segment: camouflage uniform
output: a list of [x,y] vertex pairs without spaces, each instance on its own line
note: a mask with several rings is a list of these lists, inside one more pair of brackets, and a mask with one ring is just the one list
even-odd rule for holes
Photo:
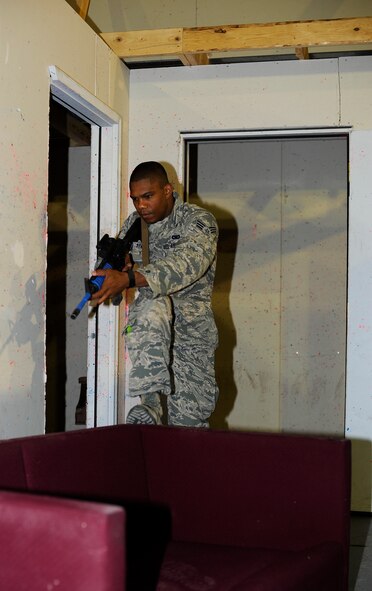
[[[145,267],[140,266],[136,269],[146,277],[149,287],[140,288],[138,296],[130,307],[126,331],[126,342],[132,365],[129,377],[129,396],[141,396],[143,403],[160,412],[159,392],[166,395],[168,424],[207,427],[209,418],[215,406],[218,390],[215,379],[214,356],[218,341],[217,331],[211,307],[211,297],[215,272],[218,229],[214,216],[200,207],[180,202],[174,193],[175,203],[172,212],[163,220],[149,225],[149,253],[150,263]],[[134,212],[126,221],[119,235],[124,235],[138,214]],[[134,243],[132,255],[136,262],[141,250],[141,243]]]

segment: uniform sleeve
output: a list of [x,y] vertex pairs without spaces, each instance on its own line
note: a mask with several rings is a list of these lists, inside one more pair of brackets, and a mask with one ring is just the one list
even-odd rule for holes
[[186,223],[182,229],[182,237],[177,243],[175,247],[167,257],[143,267],[138,268],[138,272],[144,275],[154,295],[166,295],[175,293],[191,285],[203,276],[215,260],[217,248],[218,228],[214,216],[209,212],[200,209],[192,211]]
[[124,222],[122,226],[118,235],[118,238],[123,239],[129,229],[132,225],[138,216],[137,212],[133,212]]

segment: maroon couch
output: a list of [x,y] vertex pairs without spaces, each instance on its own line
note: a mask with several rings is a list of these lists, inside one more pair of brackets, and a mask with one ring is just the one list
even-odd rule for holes
[[0,441],[0,534],[0,588],[5,591],[49,591],[148,591],[346,591],[348,574],[350,475],[350,442],[343,439],[233,431],[225,432],[183,428],[121,425],[116,426]]

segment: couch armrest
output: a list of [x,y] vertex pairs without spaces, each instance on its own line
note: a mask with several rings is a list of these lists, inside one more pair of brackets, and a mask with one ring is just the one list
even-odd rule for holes
[[39,589],[65,591],[121,591],[125,588],[125,513],[121,507],[97,503],[84,502],[24,493],[0,492],[0,588],[21,591],[41,591]]

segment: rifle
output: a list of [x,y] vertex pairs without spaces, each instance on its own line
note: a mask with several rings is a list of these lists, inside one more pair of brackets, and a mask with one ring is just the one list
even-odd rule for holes
[[[125,257],[130,252],[133,242],[138,242],[141,238],[141,218],[138,216],[123,238],[113,238],[106,234],[101,238],[97,245],[97,263],[95,269],[112,269],[121,271],[125,264]],[[105,278],[104,276],[92,276],[88,279],[84,280],[86,293],[71,315],[71,319],[76,319],[84,306],[94,293],[100,290]],[[114,298],[113,303],[117,305],[120,303],[121,299]]]

